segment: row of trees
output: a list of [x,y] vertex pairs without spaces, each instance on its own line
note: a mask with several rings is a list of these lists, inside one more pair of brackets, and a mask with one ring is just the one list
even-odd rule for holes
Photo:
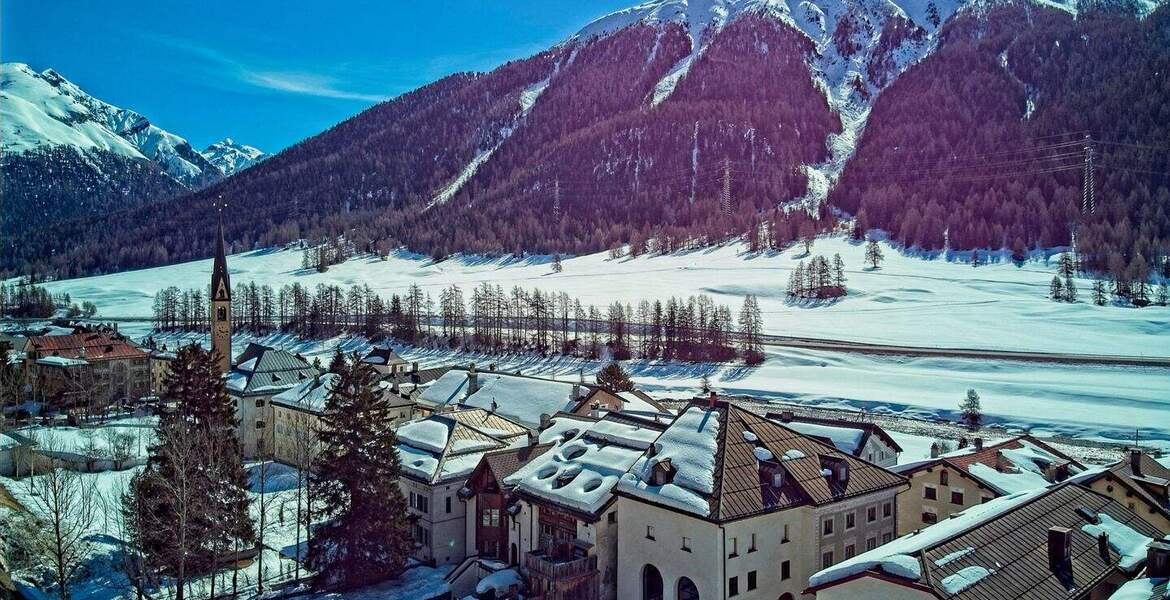
[[0,316],[6,316],[14,318],[47,318],[52,316],[56,310],[59,302],[68,303],[68,295],[56,299],[46,288],[30,283],[11,283],[6,285],[0,284]]
[[[730,308],[705,295],[630,303],[614,302],[607,306],[587,305],[565,293],[515,287],[507,292],[503,286],[484,283],[472,289],[469,295],[456,284],[443,289],[436,299],[415,283],[402,295],[394,294],[386,301],[367,285],[341,286],[320,284],[313,291],[297,282],[278,289],[250,282],[237,285],[233,292],[233,321],[236,328],[262,334],[278,330],[314,337],[349,331],[377,339],[389,331],[391,335],[408,343],[435,344],[486,352],[522,351],[600,357],[606,349],[618,360],[632,358],[722,361],[735,357],[734,341],[754,334],[757,342],[763,325],[757,311],[745,330],[742,313],[738,332]],[[159,330],[204,330],[207,326],[207,304],[204,290],[161,289],[154,301],[154,323]]]

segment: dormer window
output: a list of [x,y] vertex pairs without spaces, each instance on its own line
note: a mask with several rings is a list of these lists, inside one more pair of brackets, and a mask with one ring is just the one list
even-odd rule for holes
[[660,486],[671,482],[676,470],[672,465],[670,458],[665,458],[654,463],[651,468],[650,481],[650,485]]

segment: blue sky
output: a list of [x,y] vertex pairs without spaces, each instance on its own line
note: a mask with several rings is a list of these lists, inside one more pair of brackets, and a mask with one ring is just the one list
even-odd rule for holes
[[70,2],[51,0],[1,0],[0,5],[0,58],[6,62],[24,62],[39,70],[51,67],[98,98],[145,115],[158,125],[184,137],[200,148],[225,136],[273,152],[321,131],[383,99],[392,97],[458,71],[490,69],[509,60],[525,57],[565,39],[592,19],[638,2],[634,0],[440,0],[367,2],[357,1],[309,2],[262,0],[183,2],[158,1]]

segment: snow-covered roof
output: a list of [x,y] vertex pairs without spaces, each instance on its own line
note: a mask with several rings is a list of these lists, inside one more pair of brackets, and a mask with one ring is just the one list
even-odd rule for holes
[[61,356],[48,356],[43,358],[37,359],[36,364],[45,366],[64,367],[81,366],[89,364],[87,361],[82,359],[68,358]]
[[326,401],[340,377],[334,373],[327,373],[319,377],[302,382],[289,389],[274,396],[271,401],[274,404],[280,405],[299,410],[320,414],[324,412]]
[[1067,469],[1066,476],[1075,476],[1086,471],[1083,465],[1031,436],[1024,435],[981,448],[967,447],[940,455],[938,459],[930,459],[899,465],[892,470],[896,472],[906,474],[937,464],[944,464],[964,471],[984,485],[1002,495],[1049,486],[1057,483],[1052,466],[1065,465]]
[[453,370],[446,373],[427,388],[420,397],[419,402],[435,408],[465,406],[487,409],[530,427],[537,427],[542,414],[552,415],[558,412],[571,409],[578,399],[573,393],[575,389],[580,393],[587,390],[583,387],[575,387],[572,383],[493,372],[481,372],[477,373],[478,388],[474,393],[468,394],[469,375],[467,371]]
[[866,430],[861,428],[854,428],[824,425],[797,421],[793,421],[784,424],[788,427],[803,434],[828,440],[841,451],[857,455],[866,437]]
[[[656,450],[653,457],[642,456],[629,472],[623,475],[619,490],[704,516],[710,513],[709,497],[714,491],[716,453],[718,448],[719,414],[696,406],[691,406],[684,410],[658,439],[654,446]],[[668,459],[672,468],[676,469],[676,474],[671,482],[657,486],[650,483],[653,466]]]
[[[1107,557],[1095,552],[1078,552],[1071,558],[1077,581],[1093,581],[1117,568],[1131,572],[1145,557],[1145,547],[1159,531],[1127,508],[1108,497],[1077,485],[1063,484],[1053,488],[1041,488],[1007,495],[967,509],[935,524],[817,572],[809,580],[810,588],[821,588],[867,572],[879,573],[932,587],[944,598],[980,585],[979,598],[1016,598],[1031,590],[1036,597],[1064,597],[1067,591],[1059,573],[1046,570],[1037,572],[1033,563],[1025,558],[1037,554],[1044,556],[1050,527],[1064,527],[1082,539],[1073,541],[1076,548],[1093,544],[1101,532],[1108,533],[1111,552]],[[928,566],[931,577],[923,577]]]
[[[540,442],[554,442],[554,447],[504,479],[506,484],[515,486],[515,490],[594,516],[611,500],[613,489],[625,471],[634,464],[660,431],[650,426],[627,423],[604,417],[596,421],[575,419],[563,416],[554,420],[550,427],[541,433]],[[556,434],[548,433],[555,428]]]
[[300,356],[281,350],[253,343],[249,345],[237,359],[238,363],[227,376],[226,385],[229,391],[242,395],[278,394],[316,376],[319,371]]
[[1162,600],[1170,596],[1170,579],[1164,578],[1142,578],[1126,582],[1110,596],[1108,600]]
[[[508,436],[495,435],[478,428],[471,423],[489,422],[494,423],[503,418],[495,415],[485,422],[480,409],[470,409],[463,411],[440,413],[403,423],[396,430],[400,459],[404,473],[431,484],[469,476],[486,452],[508,448],[515,440],[527,440],[527,436],[512,434]],[[497,433],[508,433],[505,429],[497,425]],[[461,415],[462,412],[477,413],[473,415]],[[517,430],[524,431],[520,426],[516,425]]]

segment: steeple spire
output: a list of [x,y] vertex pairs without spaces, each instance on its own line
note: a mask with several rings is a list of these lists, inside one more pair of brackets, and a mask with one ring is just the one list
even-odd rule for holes
[[211,307],[210,315],[211,319],[212,346],[220,372],[225,374],[231,369],[231,292],[229,275],[226,263],[225,238],[222,217],[223,204],[221,200],[216,206],[218,214],[218,231],[211,283],[210,301]]
[[226,264],[225,237],[222,218],[222,207],[219,207],[219,215],[218,234],[212,274],[211,290],[212,300],[231,300],[230,279]]

